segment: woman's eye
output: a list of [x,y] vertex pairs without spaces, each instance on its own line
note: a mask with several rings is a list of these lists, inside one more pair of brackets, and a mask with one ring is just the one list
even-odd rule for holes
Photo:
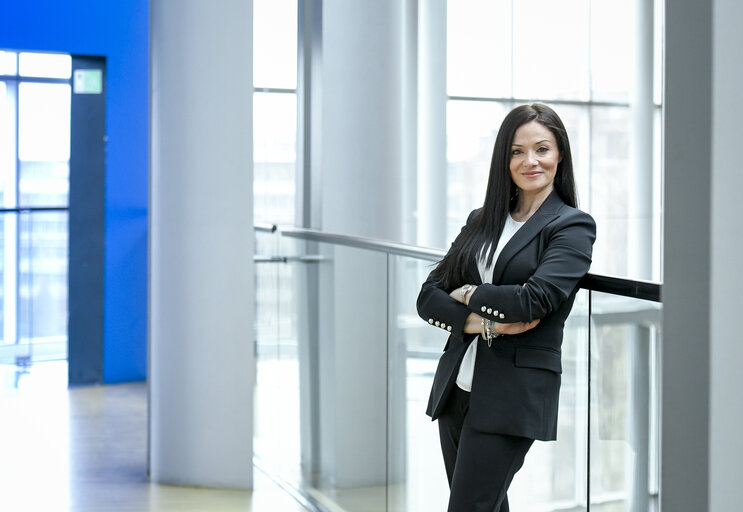
[[540,152],[545,152],[549,151],[549,148],[545,147],[546,146],[542,146],[538,148],[539,153]]
[[514,156],[518,155],[522,153],[521,150],[519,150],[515,149],[517,150],[512,150],[512,156]]

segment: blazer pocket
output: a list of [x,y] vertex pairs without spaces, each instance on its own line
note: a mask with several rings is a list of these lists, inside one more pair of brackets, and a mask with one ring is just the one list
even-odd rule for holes
[[514,363],[516,367],[544,369],[552,371],[556,373],[562,373],[561,357],[559,353],[550,349],[534,347],[516,347]]

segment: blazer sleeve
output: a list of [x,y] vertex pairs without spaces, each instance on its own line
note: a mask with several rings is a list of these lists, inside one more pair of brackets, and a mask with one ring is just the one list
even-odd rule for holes
[[[417,310],[420,317],[429,323],[450,332],[453,337],[463,342],[466,319],[471,311],[467,306],[449,296],[449,292],[441,288],[435,284],[431,272],[422,286],[417,301]],[[453,243],[453,247],[479,209],[471,211],[466,223]],[[447,255],[452,251],[451,246]]]
[[574,209],[570,214],[564,216],[546,227],[550,232],[546,246],[539,260],[536,270],[524,285],[503,285],[487,284],[479,285],[469,298],[468,310],[501,323],[528,322],[537,319],[543,319],[559,307],[571,294],[580,280],[588,271],[591,263],[592,249],[596,234],[595,222],[589,214]]

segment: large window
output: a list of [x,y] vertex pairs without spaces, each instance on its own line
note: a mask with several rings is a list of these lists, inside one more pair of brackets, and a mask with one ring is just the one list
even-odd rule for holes
[[[67,343],[67,271],[68,236],[66,208],[68,204],[69,188],[71,78],[71,56],[64,54],[0,51],[0,210],[0,259],[0,362],[22,366],[36,361],[66,359]],[[51,206],[61,211],[43,211]]]
[[[456,235],[470,210],[482,205],[495,135],[506,113],[517,104],[537,101],[549,104],[559,113],[569,131],[581,208],[591,213],[598,223],[598,232],[592,269],[595,273],[659,280],[660,276],[660,189],[661,25],[655,22],[653,42],[640,40],[632,6],[612,2],[531,0],[527,2],[512,0],[448,1],[447,24],[447,133],[448,169],[447,234],[450,241]],[[654,72],[638,78],[647,82],[653,105],[643,118],[649,126],[637,127],[633,99],[638,63],[635,46],[655,62]],[[652,138],[648,146],[638,145],[633,137],[641,127]],[[661,2],[655,2],[655,20],[662,20]],[[637,164],[650,161],[648,168]]]
[[295,197],[296,133],[297,39],[297,0],[254,0],[254,9],[254,221],[258,224],[272,224],[293,225],[295,221]]

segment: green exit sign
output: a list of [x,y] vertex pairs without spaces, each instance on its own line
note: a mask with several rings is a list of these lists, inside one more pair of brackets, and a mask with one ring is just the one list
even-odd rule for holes
[[76,94],[102,94],[102,70],[96,69],[78,69],[74,71],[73,78],[73,92]]

